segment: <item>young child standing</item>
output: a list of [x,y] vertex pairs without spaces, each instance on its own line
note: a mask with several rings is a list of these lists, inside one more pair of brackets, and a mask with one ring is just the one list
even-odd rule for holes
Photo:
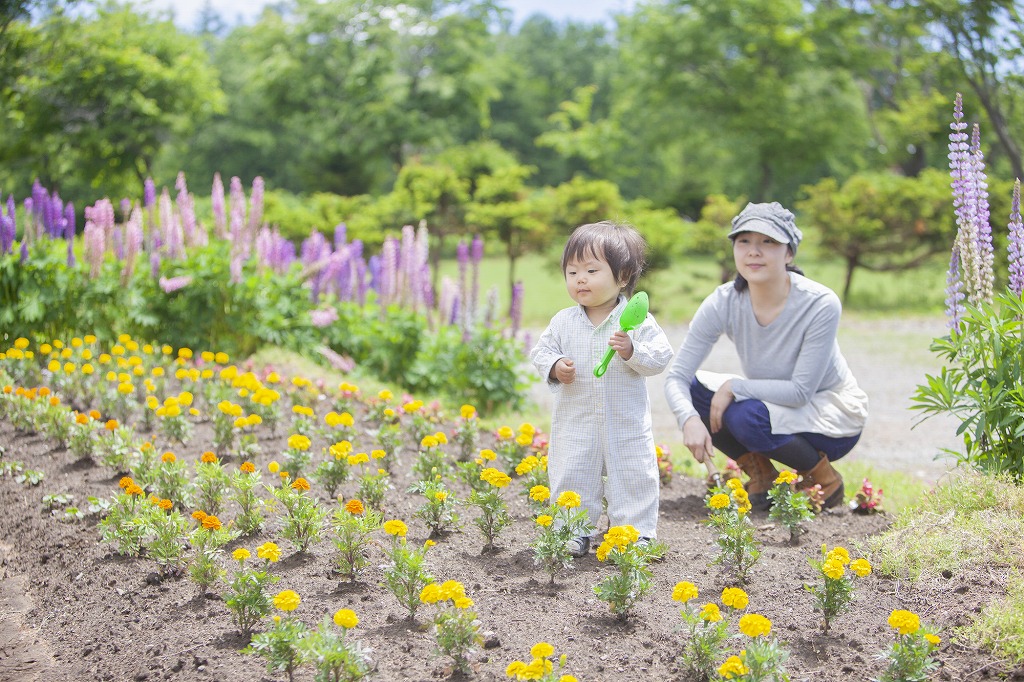
[[[531,360],[555,394],[549,450],[548,469],[552,498],[569,489],[578,493],[593,525],[597,525],[602,509],[602,496],[607,500],[610,525],[632,525],[645,542],[655,537],[659,502],[659,480],[650,404],[645,378],[660,373],[669,365],[673,352],[669,340],[651,315],[629,334],[620,330],[619,319],[645,265],[646,242],[632,226],[605,221],[575,228],[562,254],[562,268],[569,296],[578,304],[556,313],[531,353]],[[603,377],[595,378],[593,371],[609,346],[617,352]],[[590,537],[582,537],[569,541],[568,551],[578,557],[589,553]]]

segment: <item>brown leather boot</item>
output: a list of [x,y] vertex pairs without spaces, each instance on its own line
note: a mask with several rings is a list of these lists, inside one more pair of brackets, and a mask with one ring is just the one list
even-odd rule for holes
[[752,508],[763,511],[769,509],[771,503],[767,495],[779,473],[770,459],[758,452],[748,452],[735,459],[738,465],[749,478],[745,486]]
[[842,477],[832,466],[830,461],[824,453],[819,453],[821,460],[810,470],[797,472],[801,478],[796,485],[797,490],[805,490],[817,485],[821,486],[823,503],[821,507],[825,509],[834,507],[842,503],[844,499],[844,486]]

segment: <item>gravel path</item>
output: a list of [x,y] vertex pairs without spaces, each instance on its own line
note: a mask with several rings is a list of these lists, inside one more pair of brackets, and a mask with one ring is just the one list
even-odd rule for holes
[[[862,438],[848,458],[863,460],[879,468],[903,472],[926,481],[937,481],[954,463],[950,458],[934,459],[944,448],[962,451],[962,443],[956,436],[957,421],[950,417],[934,417],[915,427],[921,415],[909,409],[912,404],[911,397],[926,375],[936,373],[942,365],[928,349],[932,339],[945,332],[943,318],[906,318],[864,319],[845,314],[840,329],[840,345],[854,374],[870,398],[869,419]],[[656,442],[666,444],[675,452],[684,450],[679,430],[663,396],[664,373],[648,380]],[[731,343],[724,337],[715,347],[704,368],[714,371],[738,372],[739,364]],[[663,326],[673,346],[678,349],[686,335],[687,325]],[[551,395],[544,385],[534,384],[532,395],[542,407],[550,407]]]

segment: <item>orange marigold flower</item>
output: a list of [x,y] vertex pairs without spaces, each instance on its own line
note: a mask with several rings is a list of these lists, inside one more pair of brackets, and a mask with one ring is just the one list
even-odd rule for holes
[[38,389],[38,395],[42,397],[45,397],[49,395],[51,391],[48,387],[44,386]]
[[173,452],[167,451],[161,457],[161,461],[165,463],[172,463],[176,461],[176,457]]
[[82,425],[87,424],[89,420],[89,415],[81,413],[77,413],[75,417],[75,423]]
[[255,473],[255,467],[252,462],[247,461],[240,464],[240,470],[245,473]]
[[291,487],[296,490],[306,491],[310,490],[310,486],[308,482],[305,478],[299,477],[293,483],[292,481]]
[[208,515],[204,511],[200,510],[196,510],[191,514],[192,518],[196,519],[196,520],[201,522]]
[[138,485],[133,483],[124,490],[128,495],[143,496],[145,493],[143,489]]
[[360,500],[356,499],[350,499],[345,505],[345,509],[352,514],[358,515],[364,513],[364,505]]
[[173,508],[173,502],[169,499],[160,499],[158,503],[157,503],[160,508],[166,511],[168,511]]
[[220,520],[216,516],[208,515],[203,518],[202,523],[203,527],[208,530],[219,530],[222,526]]
[[130,476],[123,476],[119,481],[119,488],[126,489],[135,482]]
[[104,424],[105,428],[109,431],[115,431],[119,425],[116,419],[110,419]]
[[204,451],[201,456],[201,461],[204,463],[215,463],[218,461],[217,457],[215,453],[211,451]]

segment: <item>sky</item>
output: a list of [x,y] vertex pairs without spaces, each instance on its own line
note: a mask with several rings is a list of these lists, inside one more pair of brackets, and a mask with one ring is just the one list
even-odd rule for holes
[[[518,24],[534,13],[543,13],[556,20],[570,19],[590,22],[609,21],[613,12],[627,11],[635,4],[635,0],[502,0],[501,4],[511,9],[514,15],[514,24]],[[156,11],[174,8],[176,24],[184,28],[193,28],[200,10],[206,0],[149,0],[142,3]],[[268,0],[211,0],[212,7],[227,21],[232,24],[239,17],[244,21],[250,21],[258,15],[264,5],[268,4]]]

